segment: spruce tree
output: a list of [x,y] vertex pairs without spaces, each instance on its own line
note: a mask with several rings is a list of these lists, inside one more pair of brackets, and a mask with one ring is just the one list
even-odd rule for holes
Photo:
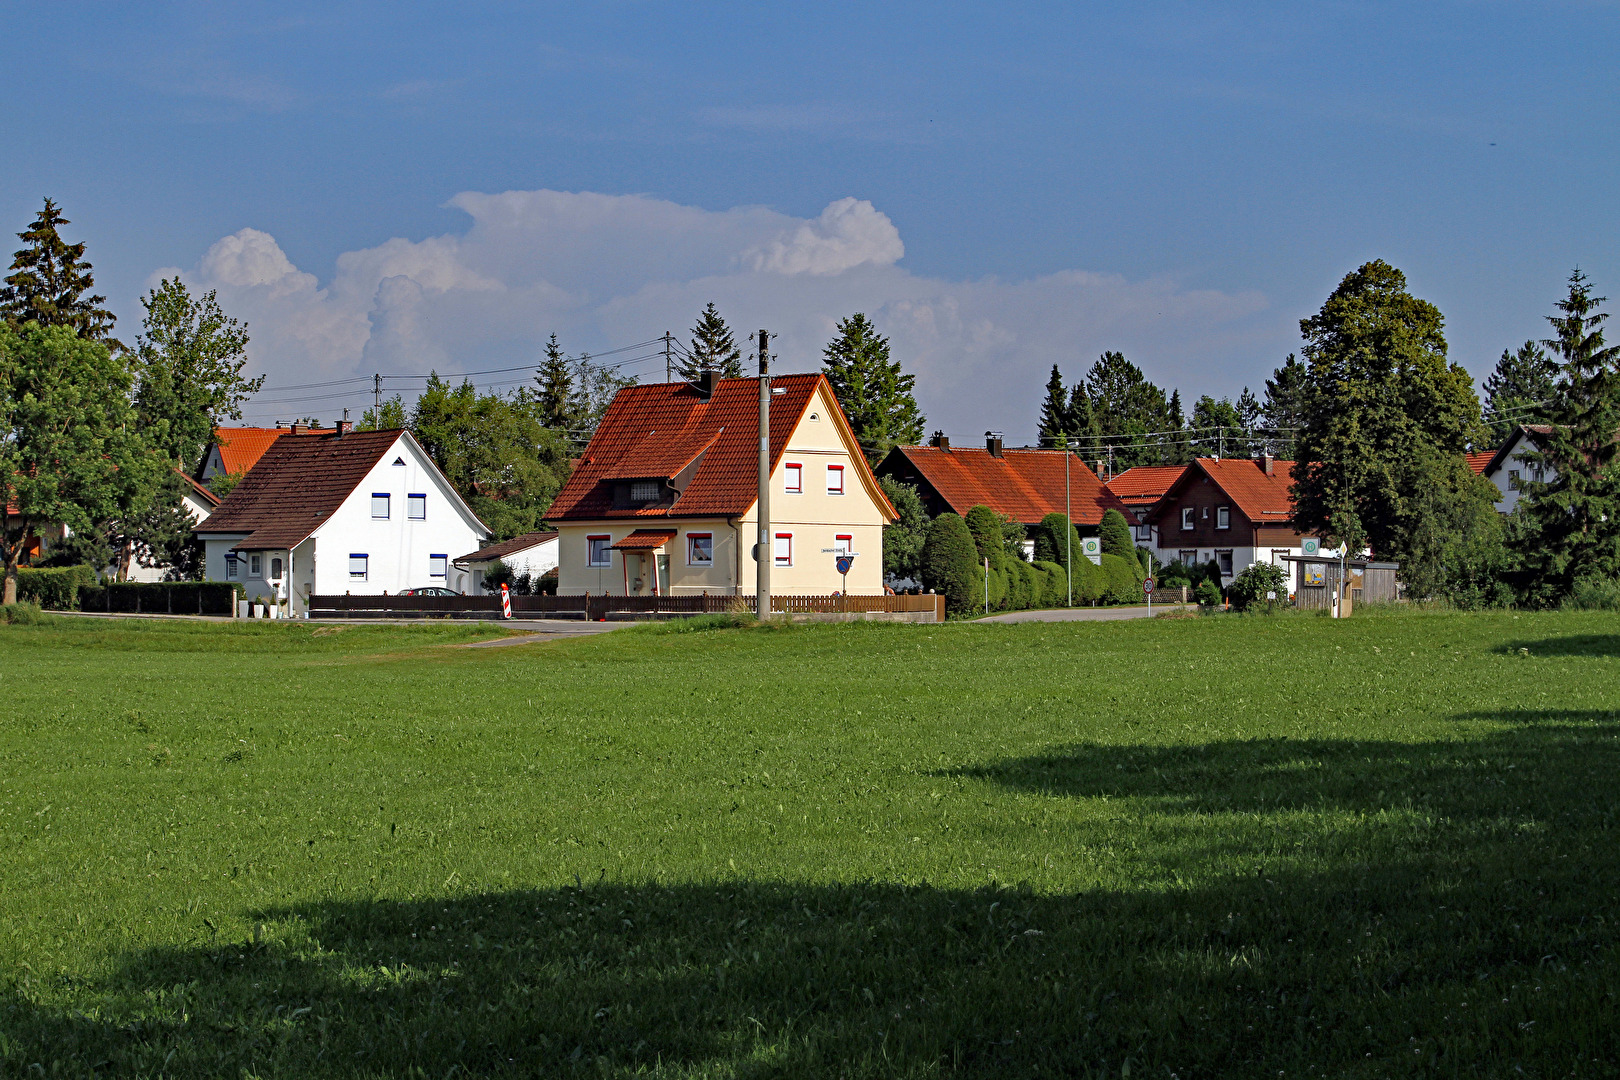
[[1298,360],[1294,354],[1289,354],[1283,365],[1276,369],[1265,385],[1265,400],[1261,409],[1261,416],[1267,431],[1267,447],[1274,453],[1291,459],[1297,429],[1302,425],[1304,413],[1304,391],[1306,379],[1306,366]]
[[1556,390],[1559,365],[1548,357],[1542,345],[1532,340],[1524,343],[1516,351],[1504,350],[1492,374],[1483,385],[1486,393],[1485,421],[1490,428],[1490,448],[1501,446],[1519,424],[1545,424]]
[[1085,446],[1094,442],[1098,435],[1098,424],[1093,404],[1083,380],[1076,382],[1070,389],[1067,409],[1068,425],[1066,430],[1070,447],[1078,447],[1083,454]]
[[70,224],[53,201],[47,197],[31,228],[16,235],[27,245],[16,252],[11,271],[0,291],[0,317],[15,330],[30,322],[42,327],[66,326],[82,339],[104,342],[115,354],[125,351],[123,344],[110,336],[116,317],[102,306],[106,297],[90,294],[95,284],[90,263],[84,259],[86,243],[68,244],[59,236],[59,226]]
[[553,332],[545,346],[545,358],[535,376],[537,417],[546,428],[569,429],[574,423],[577,394],[574,381],[574,371],[558,343],[557,336]]
[[838,336],[825,347],[823,370],[835,393],[856,438],[871,463],[878,462],[896,445],[920,443],[925,421],[914,399],[915,376],[903,373],[900,362],[891,358],[888,339],[880,335],[863,313],[857,313],[837,323]]
[[1568,595],[1581,579],[1620,577],[1620,479],[1616,475],[1620,417],[1620,346],[1606,346],[1602,326],[1608,315],[1599,310],[1606,298],[1595,297],[1584,274],[1578,269],[1570,275],[1568,295],[1556,305],[1561,314],[1548,317],[1556,336],[1542,342],[1563,360],[1550,414],[1551,430],[1539,452],[1525,455],[1527,462],[1541,473],[1542,479],[1521,484],[1525,499],[1520,508],[1526,526],[1519,545],[1529,575],[1532,599],[1550,603]]
[[676,364],[676,371],[683,380],[696,381],[704,370],[713,369],[720,378],[742,378],[741,354],[736,346],[732,333],[714,304],[710,302],[700,315],[692,331],[693,335],[687,355]]
[[1137,465],[1158,464],[1165,454],[1162,436],[1149,437],[1149,432],[1167,432],[1170,426],[1168,398],[1161,389],[1146,379],[1141,371],[1117,351],[1104,352],[1086,377],[1086,391],[1091,401],[1099,438],[1103,446],[1096,455],[1111,460],[1115,472]]
[[1160,463],[1164,465],[1184,465],[1191,461],[1192,455],[1185,429],[1187,425],[1184,411],[1178,388],[1172,392],[1166,411],[1167,427],[1172,433],[1164,444],[1164,449],[1160,457]]
[[1068,397],[1059,367],[1054,363],[1046,388],[1047,394],[1042,404],[1038,426],[1039,445],[1043,447],[1058,447],[1066,445],[1070,421]]

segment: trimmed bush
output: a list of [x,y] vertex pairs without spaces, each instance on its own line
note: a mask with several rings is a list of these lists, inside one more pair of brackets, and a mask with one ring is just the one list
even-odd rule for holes
[[39,607],[57,610],[74,610],[78,609],[81,590],[96,583],[97,577],[95,570],[87,564],[56,568],[19,568],[17,600],[34,604]]
[[1208,608],[1219,607],[1222,602],[1222,594],[1218,585],[1212,580],[1205,578],[1194,591],[1194,598],[1200,606]]
[[929,528],[922,552],[921,565],[924,587],[932,589],[944,596],[948,612],[955,613],[971,611],[982,602],[982,585],[974,541],[963,519],[954,513],[945,513],[934,519]]
[[1123,558],[1136,559],[1135,546],[1126,519],[1117,509],[1110,509],[1105,512],[1099,527],[1099,535],[1101,550],[1104,555],[1115,555]]
[[80,593],[80,610],[119,613],[137,613],[235,615],[235,601],[246,592],[240,584],[215,582],[132,583],[126,582],[85,587]]
[[1103,554],[1101,570],[1105,579],[1105,598],[1110,603],[1131,604],[1143,602],[1144,596],[1142,588],[1143,576],[1140,563],[1133,557]]
[[[1040,524],[1031,530],[1035,545],[1034,561],[1055,563],[1060,566],[1064,565],[1068,553],[1064,540],[1066,517],[1060,513],[1052,513],[1044,516]],[[1068,524],[1074,560],[1082,559],[1079,533],[1072,524]]]

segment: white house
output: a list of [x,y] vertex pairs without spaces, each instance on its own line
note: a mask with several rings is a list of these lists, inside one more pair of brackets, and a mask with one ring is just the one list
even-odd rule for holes
[[[220,504],[222,500],[209,489],[183,473],[179,473],[183,480],[182,506],[195,525],[204,522]],[[163,566],[146,567],[131,555],[124,569],[124,580],[136,582],[161,582],[169,567]],[[106,573],[116,574],[117,566],[107,568]]]
[[480,547],[490,534],[408,431],[353,432],[342,426],[335,431],[285,434],[278,438],[196,533],[206,542],[206,580],[243,582],[250,598],[266,600],[291,617],[306,615],[311,594],[375,595],[433,586],[468,592],[470,573],[452,564],[457,553]]
[[1490,456],[1479,472],[1494,483],[1500,494],[1495,506],[1500,513],[1511,513],[1517,506],[1521,497],[1520,485],[1524,482],[1551,482],[1556,480],[1557,472],[1544,466],[1528,463],[1525,456],[1543,450],[1542,439],[1553,430],[1547,425],[1519,425],[1509,436],[1503,446]]
[[479,595],[489,592],[498,593],[499,588],[485,589],[482,576],[497,561],[512,569],[516,576],[529,575],[534,582],[548,572],[558,567],[559,533],[555,531],[539,531],[524,534],[486,547],[453,560],[454,565],[470,574],[469,584],[466,591],[468,595]]

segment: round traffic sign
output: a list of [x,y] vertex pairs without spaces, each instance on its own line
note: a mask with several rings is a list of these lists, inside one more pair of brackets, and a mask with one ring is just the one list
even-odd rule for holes
[[1153,577],[1149,577],[1145,579],[1143,584],[1144,592],[1150,594],[1154,591],[1155,583]]
[[841,575],[847,575],[852,566],[854,558],[854,554],[842,554],[835,557],[835,564],[837,571]]

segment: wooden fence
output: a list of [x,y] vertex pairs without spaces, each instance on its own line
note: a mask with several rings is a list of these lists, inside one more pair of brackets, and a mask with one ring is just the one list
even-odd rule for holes
[[[514,618],[561,617],[597,621],[613,615],[703,614],[758,610],[755,597],[701,594],[672,596],[620,596],[586,595],[510,597]],[[310,615],[315,618],[386,618],[390,617],[501,618],[501,602],[499,596],[383,596],[317,595],[310,597]],[[944,597],[936,594],[917,595],[843,596],[772,596],[772,613],[793,614],[884,613],[933,614],[933,621],[944,622]]]

